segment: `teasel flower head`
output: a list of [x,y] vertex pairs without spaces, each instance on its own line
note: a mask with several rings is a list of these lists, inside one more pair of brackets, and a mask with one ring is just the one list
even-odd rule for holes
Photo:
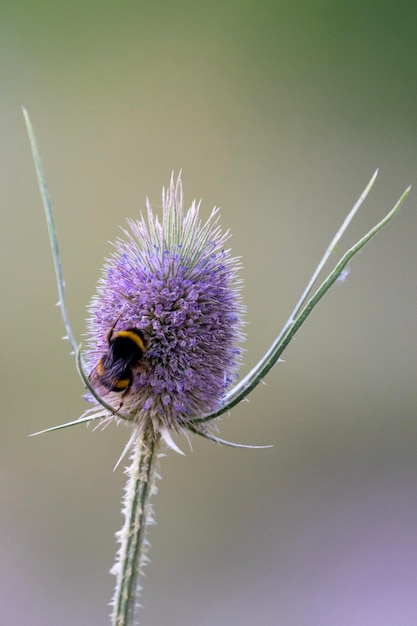
[[[106,261],[89,309],[87,349],[84,354],[87,369],[93,371],[109,348],[108,337],[111,328],[113,338],[121,331],[134,328],[142,331],[146,348],[139,366],[132,369],[133,380],[123,400],[122,410],[141,431],[151,422],[155,433],[165,434],[172,430],[181,431],[195,418],[218,409],[229,386],[236,381],[242,349],[238,346],[243,339],[243,307],[241,299],[241,282],[237,274],[241,263],[225,246],[230,234],[220,229],[218,209],[214,209],[205,223],[199,216],[200,204],[195,201],[184,211],[181,175],[176,181],[172,178],[168,189],[162,193],[162,218],[158,219],[147,200],[147,215],[137,220],[129,220],[122,237],[116,241],[113,254]],[[104,398],[117,408],[121,394],[112,392]],[[96,405],[91,411],[107,413],[94,398],[90,398]]]

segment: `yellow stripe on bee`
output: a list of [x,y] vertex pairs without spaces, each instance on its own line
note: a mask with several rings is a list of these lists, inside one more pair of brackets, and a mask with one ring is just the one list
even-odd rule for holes
[[132,331],[128,330],[124,330],[117,332],[116,338],[119,337],[124,337],[129,339],[135,343],[140,349],[143,352],[145,352],[145,346],[143,341],[141,337],[136,333]]
[[115,385],[114,386],[114,391],[119,390],[123,390],[127,388],[131,382],[130,379],[119,379]]

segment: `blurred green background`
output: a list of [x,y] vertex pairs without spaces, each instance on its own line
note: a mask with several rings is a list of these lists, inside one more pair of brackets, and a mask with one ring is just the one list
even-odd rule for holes
[[[156,208],[171,173],[182,168],[186,202],[203,197],[203,216],[220,204],[223,227],[233,230],[232,251],[243,258],[248,327],[244,373],[256,363],[285,321],[329,241],[376,168],[381,167],[376,187],[346,236],[345,248],[390,210],[405,186],[417,183],[417,9],[415,3],[247,1],[177,2],[20,2],[2,2],[0,11],[1,141],[1,356],[2,418],[0,452],[0,624],[7,626],[100,626],[107,624],[114,579],[108,574],[115,550],[114,533],[122,523],[119,506],[124,480],[122,471],[111,472],[129,434],[123,425],[95,433],[82,427],[29,439],[29,433],[76,418],[84,411],[83,390],[63,333],[45,224],[20,106],[27,106],[37,133],[56,218],[72,323],[79,338],[84,331],[85,306],[95,288],[101,264],[126,217],[138,216],[147,195]],[[221,422],[221,436],[248,443],[273,443],[273,450],[235,451],[192,438],[193,451],[181,440],[185,458],[170,452],[162,462],[158,497],[154,500],[157,524],[150,532],[152,562],[144,582],[143,626],[277,625],[290,626],[415,626],[417,622],[417,467],[416,330],[417,196],[414,190],[399,216],[353,261],[349,278],[331,290],[263,385]]]

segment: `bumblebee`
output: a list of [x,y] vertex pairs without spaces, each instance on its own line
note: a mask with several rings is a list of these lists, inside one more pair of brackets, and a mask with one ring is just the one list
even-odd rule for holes
[[95,367],[89,375],[89,380],[91,384],[97,391],[103,395],[113,392],[121,393],[121,401],[117,411],[122,407],[124,400],[128,395],[132,386],[135,372],[140,372],[143,368],[142,360],[148,346],[148,342],[143,331],[137,328],[128,328],[114,332],[114,328],[118,320],[116,320],[115,324],[108,330],[105,336],[108,346],[107,350],[100,359]]

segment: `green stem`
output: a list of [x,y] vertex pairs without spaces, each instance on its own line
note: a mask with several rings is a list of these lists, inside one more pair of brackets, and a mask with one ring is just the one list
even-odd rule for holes
[[305,303],[329,258],[335,251],[344,233],[367,197],[372,188],[378,174],[378,168],[374,173],[372,177],[359,198],[347,216],[339,229],[327,248],[309,282],[300,299],[292,312],[286,325],[282,330],[279,336],[282,337],[297,317],[300,311],[302,310]]
[[116,585],[113,600],[112,626],[133,626],[136,622],[135,617],[139,604],[140,588],[140,578],[143,568],[146,563],[146,554],[148,545],[146,537],[147,526],[154,520],[150,503],[150,496],[156,491],[155,482],[160,436],[155,434],[150,423],[141,436],[134,441],[131,456],[131,463],[126,472],[128,476],[123,503],[123,510],[125,522],[118,534],[118,540],[120,544],[116,563],[112,571],[117,577]]
[[57,237],[56,230],[51,203],[37,143],[33,128],[28,113],[23,106],[23,113],[31,148],[40,192],[44,208],[53,260],[59,296],[59,304],[68,340],[70,341],[74,354],[77,352],[77,343],[72,331],[70,323],[66,304],[65,283],[63,275]]

